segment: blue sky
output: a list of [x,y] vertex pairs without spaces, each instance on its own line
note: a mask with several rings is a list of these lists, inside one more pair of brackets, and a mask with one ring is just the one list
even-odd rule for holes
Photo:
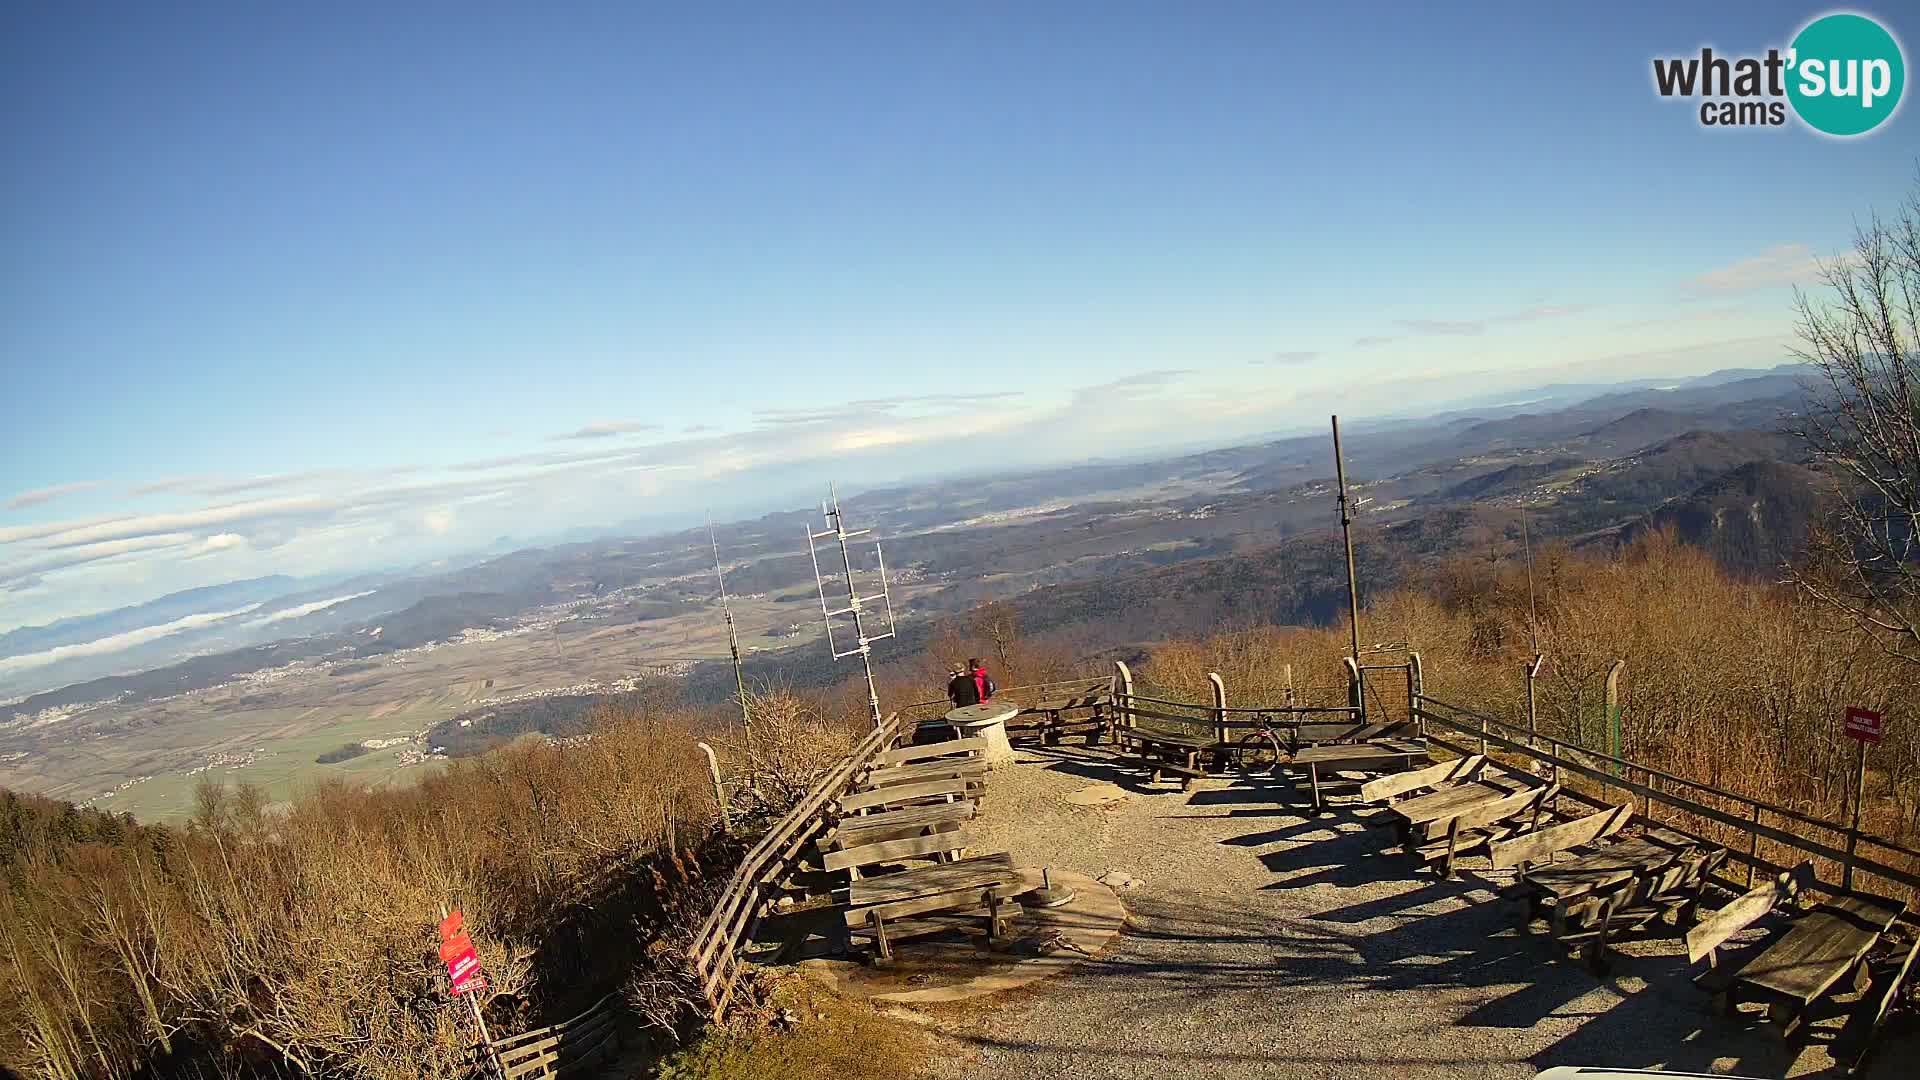
[[[1694,373],[1784,360],[1792,285],[1847,244],[1856,215],[1893,208],[1915,178],[1916,117],[1910,106],[1869,138],[1834,141],[1797,128],[1713,132],[1651,90],[1651,57],[1782,45],[1821,5],[1502,6],[1201,4],[875,5],[466,5],[10,5],[0,16],[0,228],[0,628],[137,601],[174,588],[266,572],[329,573],[466,551],[495,539],[724,507],[805,503],[822,484],[1238,438],[1552,379]],[[1900,35],[1912,21],[1867,7]]]

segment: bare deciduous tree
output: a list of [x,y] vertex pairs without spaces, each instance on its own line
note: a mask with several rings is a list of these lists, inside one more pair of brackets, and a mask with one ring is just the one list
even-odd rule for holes
[[1794,575],[1805,591],[1849,617],[1892,654],[1920,667],[1920,188],[1920,183],[1892,221],[1876,219],[1857,230],[1853,253],[1823,266],[1824,290],[1796,294],[1802,357],[1817,371],[1817,383],[1801,435],[1840,480],[1833,511],[1812,530],[1809,562]]

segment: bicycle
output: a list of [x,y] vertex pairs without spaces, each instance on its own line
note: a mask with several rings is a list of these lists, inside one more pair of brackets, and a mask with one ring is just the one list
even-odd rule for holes
[[1234,748],[1234,767],[1244,776],[1261,770],[1272,776],[1282,763],[1291,760],[1293,749],[1293,731],[1275,726],[1272,715],[1263,713],[1256,716],[1259,726],[1239,739]]

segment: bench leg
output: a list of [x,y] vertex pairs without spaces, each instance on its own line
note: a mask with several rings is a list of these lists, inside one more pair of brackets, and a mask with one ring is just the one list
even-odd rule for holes
[[885,920],[877,912],[870,915],[870,924],[874,934],[877,956],[876,966],[884,966],[891,963],[892,957],[892,950],[885,929]]
[[1768,1010],[1768,1017],[1781,1040],[1790,1043],[1799,1037],[1804,1031],[1807,1009],[1784,1002],[1777,1001],[1770,1004]]
[[1316,814],[1323,809],[1323,799],[1319,780],[1317,763],[1309,763],[1309,771],[1312,789],[1312,804]]

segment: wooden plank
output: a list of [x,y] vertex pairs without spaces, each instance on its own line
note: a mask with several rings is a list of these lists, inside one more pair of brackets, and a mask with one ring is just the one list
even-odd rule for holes
[[893,766],[871,770],[856,785],[863,791],[898,784],[953,777],[974,777],[983,775],[988,771],[987,761],[978,757],[965,757],[946,760],[936,760],[907,765]]
[[1323,744],[1323,742],[1342,742],[1359,738],[1359,733],[1367,729],[1367,724],[1345,723],[1347,724],[1296,724],[1292,730],[1295,744]]
[[[1617,776],[1585,764],[1528,747],[1523,740],[1506,737],[1493,732],[1483,732],[1446,716],[1415,709],[1416,716],[1464,733],[1472,739],[1484,739],[1490,744],[1555,763],[1557,767],[1599,782],[1635,796],[1640,796],[1737,830],[1744,834],[1754,834],[1806,854],[1840,863],[1849,859],[1846,852],[1831,845],[1767,825],[1757,825],[1750,820],[1686,798]],[[1857,856],[1853,860],[1857,873],[1865,872],[1920,890],[1920,874]],[[1718,795],[1752,805],[1752,800],[1729,792],[1708,789]],[[1844,832],[1843,828],[1833,823],[1818,823],[1821,828]]]
[[922,869],[861,879],[852,883],[848,891],[848,902],[855,906],[862,907],[973,886],[999,883],[1013,867],[1011,853],[998,852]]
[[1490,826],[1533,811],[1555,788],[1527,788],[1474,803],[1445,818],[1434,819],[1417,824],[1417,831],[1423,831],[1428,839],[1452,829],[1464,832]]
[[557,1063],[559,1059],[557,1052],[549,1052],[502,1070],[507,1080],[516,1080],[520,1077],[536,1074],[545,1074],[550,1066]]
[[1626,805],[1537,830],[1524,836],[1493,844],[1490,853],[1492,869],[1505,869],[1609,837],[1624,828],[1633,815],[1632,805]]
[[816,850],[823,853],[858,844],[911,836],[930,828],[972,820],[977,806],[972,800],[948,803],[930,803],[867,815],[844,818],[816,842]]
[[1563,903],[1661,868],[1674,861],[1678,855],[1670,849],[1638,839],[1628,839],[1609,845],[1570,861],[1530,869],[1525,876],[1525,885]]
[[969,838],[965,832],[958,829],[924,836],[882,841],[834,851],[824,856],[824,869],[833,872],[910,858],[925,858],[963,849],[968,846]]
[[1205,736],[1166,732],[1143,728],[1122,728],[1119,733],[1122,738],[1146,744],[1179,747],[1187,749],[1210,749],[1217,745],[1216,740],[1209,736]]
[[[1134,710],[1124,713],[1136,720],[1145,719],[1188,726],[1197,729],[1205,729],[1210,733],[1214,726],[1210,718],[1202,716],[1191,716],[1142,710]],[[1155,729],[1135,726],[1127,730],[1141,732],[1151,732]]]
[[889,921],[937,912],[963,910],[986,906],[995,890],[1004,890],[1018,882],[1018,875],[1009,869],[998,878],[960,886],[941,892],[887,903],[851,908],[845,914],[846,926],[856,929],[868,926],[874,913]]
[[909,746],[885,751],[879,754],[877,760],[880,765],[887,766],[897,765],[957,754],[984,753],[988,749],[987,740],[982,736],[914,746]]
[[1306,748],[1293,755],[1287,764],[1315,764],[1332,771],[1344,769],[1360,770],[1366,768],[1390,767],[1413,759],[1427,756],[1429,752],[1425,744],[1414,741],[1399,742],[1378,742],[1324,745]]
[[1743,967],[1737,978],[1739,983],[1803,1005],[1816,1001],[1859,963],[1901,912],[1899,906],[1859,896],[1843,896],[1829,901],[1795,922],[1785,935]]
[[1430,822],[1450,820],[1466,810],[1514,794],[1517,787],[1499,784],[1487,778],[1483,778],[1442,787],[1432,792],[1387,805],[1386,812],[1412,826],[1423,825]]
[[843,813],[880,806],[901,805],[924,799],[951,796],[957,799],[967,794],[971,782],[959,778],[900,785],[869,791],[849,793],[838,800],[837,807]]
[[1769,881],[1761,884],[1700,921],[1686,934],[1689,962],[1697,962],[1727,940],[1767,914],[1779,904],[1795,896],[1812,884],[1814,877],[1813,863],[1809,860]]
[[1875,976],[1868,990],[1851,1011],[1843,1028],[1836,1037],[1833,1048],[1834,1056],[1843,1060],[1851,1072],[1858,1072],[1866,1062],[1875,1036],[1899,994],[1900,988],[1914,968],[1916,956],[1920,956],[1920,938],[1916,938],[1898,964]]
[[1366,802],[1376,802],[1425,787],[1468,779],[1484,766],[1485,758],[1478,755],[1440,763],[1427,768],[1380,778],[1363,785],[1359,797]]

